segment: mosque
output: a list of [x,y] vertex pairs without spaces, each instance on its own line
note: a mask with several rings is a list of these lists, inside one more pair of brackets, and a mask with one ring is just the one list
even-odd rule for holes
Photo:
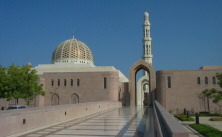
[[103,66],[98,67],[93,64],[93,56],[91,50],[82,42],[74,38],[74,33],[72,39],[67,40],[58,45],[55,49],[52,55],[52,64],[43,65],[39,65],[35,68],[37,71],[40,78],[39,84],[40,83],[44,85],[44,89],[46,93],[45,97],[39,101],[39,106],[57,105],[90,102],[109,100],[112,101],[116,101],[120,100],[121,91],[123,92],[122,86],[129,81],[119,70],[112,66]]
[[[38,96],[30,105],[35,107],[40,106],[45,106],[69,104],[100,101],[121,101],[124,106],[151,105],[153,100],[156,100],[169,111],[170,110],[174,111],[174,113],[181,113],[184,108],[192,112],[209,111],[214,113],[218,113],[218,107],[210,101],[210,105],[206,105],[206,99],[198,96],[201,92],[207,88],[215,88],[218,90],[222,90],[217,84],[217,80],[215,76],[217,72],[222,73],[222,66],[203,66],[199,69],[195,70],[163,70],[155,72],[152,66],[152,60],[153,56],[151,50],[151,41],[149,16],[148,12],[144,12],[143,32],[143,36],[142,40],[143,44],[143,50],[142,59],[136,62],[130,67],[128,78],[113,66],[95,66],[93,62],[93,55],[88,46],[75,38],[74,33],[72,38],[63,42],[57,46],[53,52],[52,57],[51,64],[39,65],[34,68],[39,76],[38,84],[44,84],[43,89],[46,93],[45,96]],[[139,70],[143,70],[143,75],[136,83],[136,75]],[[13,105],[13,100],[7,103],[0,103],[4,106]],[[20,104],[25,104],[21,100]]]

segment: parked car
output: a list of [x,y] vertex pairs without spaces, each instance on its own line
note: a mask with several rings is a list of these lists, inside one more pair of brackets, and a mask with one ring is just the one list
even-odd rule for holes
[[9,106],[7,110],[18,109],[25,109],[27,107],[23,106],[10,106],[10,108]]

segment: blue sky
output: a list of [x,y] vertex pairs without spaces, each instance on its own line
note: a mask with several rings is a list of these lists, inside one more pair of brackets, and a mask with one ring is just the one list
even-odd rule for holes
[[75,38],[85,43],[92,51],[94,58],[94,64],[97,66],[113,66],[122,71],[128,78],[128,73],[130,66],[142,57],[142,31],[143,15],[146,9],[150,16],[152,44],[153,66],[155,70],[197,69],[203,65],[222,65],[222,46],[221,42],[222,30],[222,0],[174,0],[166,1],[154,0],[150,1],[146,0],[80,0],[39,0],[34,1],[22,0],[18,1],[12,0],[0,0],[0,65],[6,67],[13,63],[19,65],[26,64],[30,61],[34,67],[40,64],[50,64],[52,54],[57,45],[66,40],[72,38],[72,31],[75,30]]

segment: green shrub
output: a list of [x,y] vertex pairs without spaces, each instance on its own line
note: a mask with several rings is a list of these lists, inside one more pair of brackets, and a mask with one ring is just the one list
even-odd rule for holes
[[201,111],[203,112],[199,112],[199,114],[211,114],[209,112]]
[[210,118],[211,121],[222,121],[222,118]]
[[169,110],[169,113],[172,114],[173,114],[174,110]]
[[175,117],[182,121],[194,121],[194,119],[190,117],[186,118],[188,117],[186,115],[178,114],[173,116],[175,116]]
[[219,130],[210,126],[202,124],[190,124],[189,126],[196,130],[197,131],[201,134],[205,136],[206,137],[222,137],[222,132]]
[[[219,116],[219,114],[214,114],[204,113],[200,113],[199,115],[200,117],[209,116]],[[194,114],[189,115],[195,117],[195,114]]]

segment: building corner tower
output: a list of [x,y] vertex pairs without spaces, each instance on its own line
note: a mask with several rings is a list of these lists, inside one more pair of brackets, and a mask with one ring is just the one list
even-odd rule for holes
[[143,30],[143,40],[142,38],[143,46],[143,54],[142,59],[146,61],[148,63],[152,65],[152,60],[153,56],[151,52],[151,40],[152,40],[150,36],[150,28],[149,15],[147,11],[145,11],[144,15]]

